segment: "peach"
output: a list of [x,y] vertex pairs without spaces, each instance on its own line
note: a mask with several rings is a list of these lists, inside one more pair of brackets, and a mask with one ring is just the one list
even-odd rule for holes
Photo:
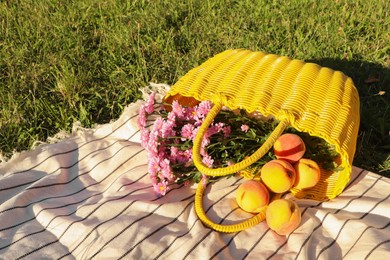
[[270,198],[269,192],[265,186],[260,182],[254,180],[250,180],[242,183],[238,188],[236,194],[236,200],[241,209],[248,212],[252,213],[256,213],[260,212],[262,208],[268,205]]
[[274,153],[277,159],[281,159],[286,160],[291,163],[295,163],[296,162],[301,158],[302,158],[306,151],[306,147],[303,141],[299,136],[295,134],[288,133],[282,135],[278,138],[274,144]]
[[293,166],[288,162],[283,160],[275,159],[277,160],[272,160],[268,162],[262,167],[261,172],[261,179],[264,184],[268,187],[268,189],[275,193],[282,193],[286,192],[291,189],[291,188],[295,182],[295,170]]
[[293,201],[289,199],[278,199],[271,202],[267,208],[266,213],[266,221],[270,229],[274,231],[280,235],[286,235],[292,232],[300,225],[301,221],[301,212],[297,204]]
[[319,182],[320,178],[320,169],[317,163],[314,161],[310,159],[303,158],[293,165],[296,173],[296,178],[295,182],[294,187],[300,189],[305,189],[313,187]]

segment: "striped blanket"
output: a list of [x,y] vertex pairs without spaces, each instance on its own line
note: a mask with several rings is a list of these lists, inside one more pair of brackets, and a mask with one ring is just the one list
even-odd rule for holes
[[[92,129],[80,129],[67,138],[54,144],[42,145],[30,151],[23,152],[8,162],[0,164],[0,259],[213,259],[380,259],[390,257],[390,180],[373,173],[354,167],[350,182],[343,193],[336,199],[324,202],[308,200],[297,200],[302,212],[302,222],[300,227],[288,236],[280,236],[271,231],[265,223],[237,233],[227,234],[215,232],[204,226],[194,212],[194,195],[196,186],[171,186],[166,196],[158,198],[153,191],[147,172],[146,152],[140,145],[140,138],[136,123],[138,108],[144,102],[140,100],[128,106],[117,121]],[[204,202],[207,215],[217,223],[230,224],[250,217],[235,205],[234,192],[243,180],[237,177],[221,180],[207,188]]]

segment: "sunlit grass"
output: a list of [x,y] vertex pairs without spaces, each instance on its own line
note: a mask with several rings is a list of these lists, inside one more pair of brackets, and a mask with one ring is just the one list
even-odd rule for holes
[[[362,119],[355,165],[389,176],[390,126],[390,75],[389,1],[341,1],[248,1],[196,0],[188,1],[114,1],[77,1],[31,0],[27,1],[1,1],[0,7],[0,150],[6,155],[29,148],[35,140],[43,140],[63,129],[69,131],[76,120],[91,128],[94,124],[108,122],[118,117],[125,106],[140,97],[138,89],[152,82],[172,84],[189,70],[217,53],[230,48],[244,48],[278,54],[314,62],[342,71],[353,78],[361,97],[361,111]],[[377,78],[378,82],[364,83],[370,76]]]

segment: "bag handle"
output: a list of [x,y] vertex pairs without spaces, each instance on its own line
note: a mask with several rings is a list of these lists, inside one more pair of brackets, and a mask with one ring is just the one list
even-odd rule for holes
[[[202,199],[204,191],[206,187],[202,184],[198,184],[195,196],[195,211],[201,221],[207,226],[217,231],[227,233],[232,233],[237,232],[256,225],[265,220],[266,216],[266,210],[268,206],[264,206],[259,213],[248,219],[242,222],[235,224],[225,225],[217,224],[208,218],[204,209]],[[275,193],[272,197],[271,201],[281,198],[282,194]]]
[[233,165],[220,168],[210,168],[203,163],[200,153],[202,140],[207,130],[222,107],[221,101],[214,105],[207,115],[204,121],[200,127],[194,140],[192,157],[193,155],[193,161],[198,170],[204,174],[209,176],[213,176],[217,177],[224,176],[243,170],[248,167],[252,164],[260,159],[271,149],[278,138],[283,132],[288,125],[288,122],[285,120],[280,121],[277,126],[267,139],[258,150],[255,151],[252,155],[237,163]]
[[[193,161],[198,170],[208,176],[225,176],[237,172],[246,168],[261,158],[270,150],[277,139],[283,132],[289,123],[285,120],[280,121],[278,125],[259,149],[248,157],[236,164],[222,168],[210,168],[203,163],[201,157],[200,152],[202,140],[208,128],[216,116],[222,108],[222,104],[219,102],[212,107],[198,131],[194,141],[193,150]],[[208,218],[204,209],[202,199],[205,188],[205,186],[200,183],[197,188],[195,196],[195,209],[196,213],[202,222],[207,226],[217,231],[227,233],[240,231],[258,224],[264,220],[267,206],[263,207],[256,215],[238,224],[225,225],[217,224]],[[273,199],[275,199],[278,195],[277,193]]]

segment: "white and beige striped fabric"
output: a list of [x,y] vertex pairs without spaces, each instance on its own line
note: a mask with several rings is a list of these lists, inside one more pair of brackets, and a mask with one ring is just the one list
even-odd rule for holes
[[[0,259],[7,259],[354,259],[387,259],[390,255],[390,180],[373,173],[355,167],[350,182],[344,192],[334,200],[323,202],[304,200],[297,200],[303,214],[301,226],[293,233],[287,236],[277,236],[263,223],[241,232],[230,234],[219,233],[206,228],[198,219],[194,210],[194,199],[195,187],[172,186],[166,197],[156,198],[148,178],[145,151],[139,144],[140,136],[136,125],[138,109],[143,100],[128,106],[118,121],[95,128],[76,131],[73,135],[57,143],[41,146],[33,150],[22,153],[8,162],[0,164]],[[228,178],[207,187],[207,195],[204,199],[205,209],[210,218],[219,223],[232,223],[250,217],[235,205],[234,194],[242,178]]]

